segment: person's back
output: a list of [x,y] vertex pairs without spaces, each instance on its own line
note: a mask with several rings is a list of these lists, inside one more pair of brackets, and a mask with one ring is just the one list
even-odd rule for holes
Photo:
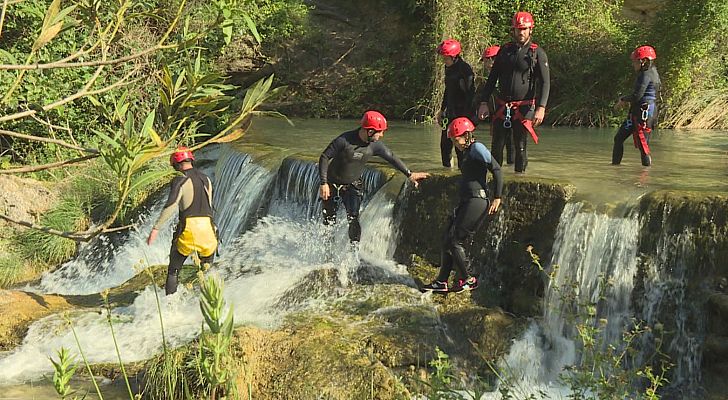
[[180,147],[170,156],[170,164],[182,174],[174,178],[170,186],[170,193],[163,209],[148,237],[147,242],[150,246],[154,242],[163,224],[177,212],[179,213],[179,221],[172,242],[170,252],[167,279],[165,287],[167,295],[176,293],[178,282],[178,274],[188,256],[194,252],[198,252],[202,264],[211,264],[218,244],[216,229],[213,219],[212,196],[212,183],[206,175],[193,167],[194,155],[187,147]]

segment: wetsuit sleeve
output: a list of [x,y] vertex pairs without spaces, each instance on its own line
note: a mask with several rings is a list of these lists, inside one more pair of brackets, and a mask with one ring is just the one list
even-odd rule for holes
[[447,107],[448,91],[447,84],[446,87],[444,91],[440,109],[440,112],[445,111]]
[[647,72],[649,71],[641,71],[635,83],[634,89],[632,94],[627,96],[623,96],[622,99],[623,101],[627,101],[633,104],[640,100],[644,95],[647,88],[651,80]]
[[153,227],[153,229],[158,229],[170,218],[171,218],[178,209],[182,196],[182,186],[187,180],[187,178],[183,176],[179,176],[174,178],[171,184],[170,192],[166,203],[162,212]]
[[211,208],[213,208],[213,192],[212,183],[209,177],[207,177],[207,189],[208,201]]
[[460,80],[459,83],[460,88],[466,96],[465,102],[469,107],[473,102],[473,98],[475,94],[475,78],[474,73],[471,66],[464,64],[463,71],[463,75]]
[[541,87],[540,92],[538,96],[537,102],[537,106],[546,107],[548,100],[550,92],[550,71],[548,63],[548,59],[546,53],[543,49],[539,48],[537,50],[537,66],[541,83]]
[[492,174],[495,182],[494,198],[502,198],[503,183],[503,179],[500,166],[498,162],[492,158],[491,163],[487,163],[488,169]]
[[486,167],[493,175],[495,183],[495,187],[494,198],[500,198],[502,194],[503,182],[500,166],[496,160],[492,156],[488,149],[483,145],[478,142],[470,151],[470,157],[485,163]]
[[387,161],[388,163],[408,177],[411,175],[411,171],[407,167],[400,159],[393,154],[393,153],[387,146],[380,142],[376,142],[369,145],[374,146],[372,154],[380,157]]
[[319,162],[319,170],[320,182],[322,185],[328,183],[328,168],[331,161],[341,150],[345,146],[346,142],[343,137],[339,136],[330,143],[323,152],[320,157]]

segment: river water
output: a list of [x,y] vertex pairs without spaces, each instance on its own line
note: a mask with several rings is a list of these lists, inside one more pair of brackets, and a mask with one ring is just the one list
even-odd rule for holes
[[[527,176],[548,178],[563,182],[570,182],[577,187],[577,197],[596,203],[624,201],[656,189],[726,192],[728,185],[728,131],[689,131],[657,130],[650,143],[654,166],[642,167],[639,152],[633,145],[631,138],[626,141],[623,161],[620,166],[611,166],[611,154],[615,129],[592,129],[539,127],[539,145],[529,140],[527,147],[529,158]],[[294,120],[294,127],[279,119],[263,119],[254,122],[242,145],[267,144],[283,148],[290,152],[317,158],[330,140],[341,132],[355,128],[359,121],[347,120]],[[438,127],[393,121],[382,140],[414,170],[433,172],[441,171],[439,149],[440,132]],[[484,123],[476,133],[476,137],[490,149],[489,125]],[[511,166],[506,166],[506,179],[520,179]]]
[[[390,185],[378,171],[367,171],[368,191],[362,213],[364,239],[360,251],[349,248],[343,223],[321,230],[320,203],[316,200],[317,172],[314,162],[333,137],[358,125],[356,120],[296,120],[293,127],[278,119],[255,120],[248,135],[240,143],[215,149],[200,157],[214,161],[208,171],[214,177],[216,189],[215,204],[224,245],[218,267],[213,272],[225,280],[227,302],[235,304],[235,321],[273,329],[287,310],[277,309],[279,298],[310,272],[324,268],[336,268],[344,286],[363,259],[400,282],[407,283],[406,269],[392,260],[392,240],[399,225],[391,213],[396,199],[377,189]],[[638,152],[628,139],[622,166],[610,166],[613,130],[542,128],[540,145],[529,144],[529,166],[526,176],[570,182],[577,187],[576,197],[562,215],[553,262],[561,265],[565,278],[580,276],[585,294],[594,291],[594,269],[605,254],[630,268],[616,268],[615,264],[605,263],[600,273],[614,275],[620,285],[610,305],[612,315],[628,316],[639,220],[634,216],[604,216],[581,210],[581,200],[599,204],[632,202],[646,192],[661,189],[724,193],[728,188],[728,134],[714,131],[698,132],[657,131],[651,144],[654,166],[641,167]],[[41,293],[86,294],[119,285],[134,275],[132,265],[142,258],[148,264],[165,264],[170,236],[167,228],[152,248],[143,242],[160,210],[159,204],[148,212],[122,245],[100,243],[81,250],[81,255],[26,289]],[[51,367],[46,357],[62,346],[75,350],[75,342],[60,316],[50,316],[32,325],[21,347],[0,356],[0,389],[21,393],[20,382],[43,382]],[[515,344],[511,356],[539,364],[522,367],[532,375],[528,385],[553,378],[553,372],[572,361],[574,351],[560,319],[546,314],[541,324],[530,329],[521,341]],[[149,286],[141,292],[133,304],[115,309],[116,328],[124,361],[138,361],[162,350],[154,291]],[[439,129],[431,126],[392,122],[383,141],[414,170],[445,174],[439,159]],[[177,294],[161,299],[167,340],[174,346],[186,343],[197,335],[201,321],[195,292],[182,286]],[[104,316],[95,311],[78,311],[71,315],[86,355],[93,362],[115,362],[115,355]],[[552,336],[559,354],[550,354],[529,344],[532,337]],[[524,179],[508,166],[504,167],[506,180]],[[27,398],[46,398],[28,385]],[[478,135],[489,146],[488,132]],[[559,308],[556,302],[546,309]],[[624,240],[601,240],[610,237]]]

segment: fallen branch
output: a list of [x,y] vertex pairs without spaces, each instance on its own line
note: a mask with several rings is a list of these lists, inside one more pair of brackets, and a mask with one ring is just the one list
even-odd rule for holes
[[[136,79],[131,81],[127,81],[133,74],[137,72],[137,68],[113,84],[100,89],[89,91],[85,88],[72,95],[42,107],[42,111],[47,111],[68,103],[80,98],[91,95],[95,95],[107,92],[117,88],[123,86],[133,83],[140,79]],[[4,122],[27,117],[38,113],[34,109],[25,111],[0,117],[0,122]]]
[[85,148],[75,145],[66,142],[61,140],[24,134],[16,132],[5,130],[0,129],[0,135],[3,135],[28,140],[55,144],[61,146],[80,151],[88,153],[98,154],[99,152],[97,149]]
[[76,241],[81,241],[86,242],[99,233],[93,231],[96,230],[101,231],[98,228],[84,232],[68,232],[46,227],[30,222],[17,220],[4,214],[0,214],[0,219],[6,220],[6,221],[32,229],[55,235]]
[[172,48],[178,46],[175,44],[171,44],[167,45],[156,45],[139,52],[126,56],[110,60],[99,60],[80,62],[54,62],[42,64],[31,64],[27,65],[13,64],[0,64],[0,70],[39,70],[63,68],[92,67],[113,65],[128,62],[155,52],[161,50]]
[[55,168],[78,163],[92,159],[101,156],[98,154],[94,154],[78,158],[51,163],[39,165],[28,166],[19,168],[0,170],[0,174],[13,174],[22,173],[33,172]]

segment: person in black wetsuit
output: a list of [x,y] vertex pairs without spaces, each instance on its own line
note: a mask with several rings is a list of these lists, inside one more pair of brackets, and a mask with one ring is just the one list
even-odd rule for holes
[[[445,65],[445,89],[440,109],[435,116],[437,124],[445,126],[441,133],[440,145],[442,165],[448,168],[452,166],[451,157],[453,145],[447,135],[447,127],[448,123],[458,117],[473,117],[473,110],[472,105],[475,92],[474,81],[474,73],[471,66],[461,57],[461,46],[458,41],[451,39],[446,39],[438,46],[437,51],[443,58]],[[455,149],[458,167],[460,164],[462,156],[461,150]]]
[[151,245],[155,240],[162,225],[179,209],[179,221],[172,242],[170,251],[168,271],[165,289],[167,295],[175,293],[178,285],[178,275],[187,257],[194,252],[198,253],[202,265],[212,263],[218,243],[216,229],[213,220],[212,195],[212,185],[209,177],[193,167],[194,154],[185,147],[180,147],[170,156],[170,164],[182,174],[174,178],[171,184],[170,194],[163,210],[148,237],[147,244]]
[[319,193],[323,203],[323,223],[327,225],[335,223],[339,199],[346,209],[349,225],[348,233],[351,243],[358,243],[361,238],[361,229],[359,221],[359,210],[363,194],[363,184],[361,178],[367,161],[373,156],[378,156],[386,160],[395,168],[404,174],[417,186],[420,180],[425,179],[430,174],[419,172],[411,172],[401,160],[394,155],[388,147],[379,141],[387,128],[387,122],[384,116],[376,111],[367,111],[363,116],[360,127],[343,133],[332,141],[321,154],[319,161],[320,188]]
[[491,121],[493,128],[493,157],[501,165],[506,134],[512,131],[515,148],[515,173],[524,173],[528,164],[527,151],[527,138],[529,134],[537,144],[539,139],[534,128],[543,122],[550,89],[550,75],[547,56],[544,50],[534,43],[531,37],[535,21],[529,12],[517,12],[512,19],[512,32],[513,41],[502,46],[498,54],[482,91],[476,95],[478,103],[478,119],[485,119],[488,115],[488,100],[498,84],[497,110]]
[[[490,126],[492,142],[491,143],[491,149],[495,148],[497,145],[501,146],[505,145],[506,159],[506,164],[513,164],[514,160],[515,150],[513,142],[513,134],[509,131],[505,131],[504,134],[498,133],[504,137],[498,137],[498,143],[496,143],[496,138],[492,122]],[[496,45],[488,47],[484,50],[480,60],[483,64],[484,76],[487,78],[493,66],[496,57],[500,49],[500,46]],[[496,109],[496,96],[495,90],[492,95],[487,99],[488,107],[488,112],[491,116],[495,115]],[[475,92],[479,93],[483,91],[485,82],[483,81]],[[473,121],[477,127],[479,118]],[[474,108],[478,108],[476,104]]]
[[[463,152],[459,190],[460,201],[449,223],[444,235],[440,270],[436,279],[422,288],[426,290],[444,292],[456,292],[475,289],[478,285],[478,280],[475,276],[465,250],[465,244],[471,242],[473,236],[488,215],[495,214],[500,207],[503,182],[499,163],[492,158],[491,154],[483,144],[475,141],[472,135],[475,125],[467,118],[457,118],[449,124],[448,135],[456,146]],[[489,170],[495,181],[492,203],[488,195],[487,174]],[[456,270],[455,283],[451,288],[448,282],[452,270]]]
[[656,53],[653,47],[646,45],[637,48],[632,52],[631,57],[634,70],[639,71],[632,94],[621,97],[615,106],[616,109],[628,102],[630,106],[628,117],[620,127],[614,138],[614,143],[612,157],[612,165],[620,165],[623,156],[624,141],[632,134],[635,145],[640,151],[642,166],[651,166],[651,153],[649,147],[650,136],[656,124],[658,111],[656,102],[660,87],[660,78],[654,63],[656,59]]

